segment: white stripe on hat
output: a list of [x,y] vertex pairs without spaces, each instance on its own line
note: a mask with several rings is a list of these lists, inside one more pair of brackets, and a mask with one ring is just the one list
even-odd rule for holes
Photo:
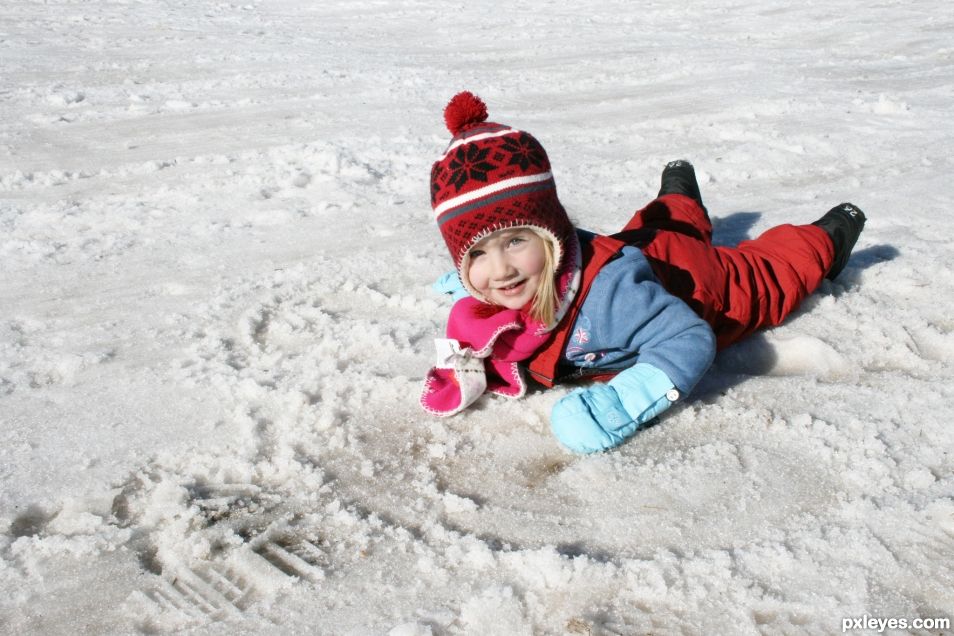
[[450,152],[462,145],[476,141],[497,137],[513,133],[520,132],[512,128],[506,128],[506,129],[494,132],[481,133],[468,137],[458,139],[449,146],[441,158],[441,160],[447,157]]
[[500,181],[445,201],[434,209],[435,216],[438,217],[448,210],[478,199],[513,187],[535,183],[542,182],[552,178],[552,173],[548,171],[543,173],[512,178]]

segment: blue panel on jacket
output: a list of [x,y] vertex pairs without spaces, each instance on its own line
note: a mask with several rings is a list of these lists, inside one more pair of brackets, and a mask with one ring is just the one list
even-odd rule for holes
[[[648,261],[638,247],[624,247],[621,256],[610,262],[597,274],[576,320],[564,354],[565,360],[578,367],[619,370],[632,366],[638,362],[651,364],[663,371],[684,394],[690,392],[711,364],[715,355],[715,337],[709,325],[695,314],[689,306],[665,290],[655,276]],[[588,235],[581,232],[581,238],[586,240]]]

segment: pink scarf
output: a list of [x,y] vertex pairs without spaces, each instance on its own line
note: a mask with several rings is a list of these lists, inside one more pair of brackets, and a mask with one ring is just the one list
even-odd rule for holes
[[461,412],[486,392],[513,398],[523,397],[527,387],[517,362],[528,359],[547,340],[549,333],[563,318],[579,288],[581,267],[579,246],[574,233],[567,245],[565,265],[557,275],[560,302],[554,323],[548,326],[533,320],[522,310],[501,308],[486,304],[472,297],[466,297],[456,302],[449,315],[445,339],[436,339],[437,363],[427,374],[420,402],[426,411],[439,416],[449,416]]

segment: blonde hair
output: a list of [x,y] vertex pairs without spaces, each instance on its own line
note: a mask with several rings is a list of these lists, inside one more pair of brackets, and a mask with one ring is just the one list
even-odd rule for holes
[[540,282],[530,308],[530,317],[541,322],[549,328],[555,320],[559,298],[556,286],[556,262],[553,242],[551,237],[533,228],[528,228],[542,240],[545,254],[544,268],[540,276]]

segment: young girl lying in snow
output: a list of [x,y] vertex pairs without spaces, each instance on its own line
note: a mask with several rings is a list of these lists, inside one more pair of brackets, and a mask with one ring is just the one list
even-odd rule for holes
[[561,443],[575,452],[596,452],[616,446],[693,389],[712,362],[716,352],[763,327],[778,325],[826,278],[832,279],[842,270],[866,220],[863,212],[848,202],[835,207],[812,225],[781,225],[732,249],[711,245],[712,227],[690,162],[674,160],[663,169],[658,197],[632,217],[620,233],[604,237],[574,228],[557,196],[548,158],[541,144],[528,133],[488,121],[484,102],[466,91],[450,100],[443,117],[454,138],[431,172],[432,207],[464,288],[460,289],[453,272],[438,283],[459,298],[450,312],[446,339],[438,340],[438,365],[428,373],[420,403],[436,416],[462,412],[486,391],[515,398],[525,393],[521,364],[543,385],[579,379],[610,380],[574,390],[555,404],[551,417],[552,430]]

